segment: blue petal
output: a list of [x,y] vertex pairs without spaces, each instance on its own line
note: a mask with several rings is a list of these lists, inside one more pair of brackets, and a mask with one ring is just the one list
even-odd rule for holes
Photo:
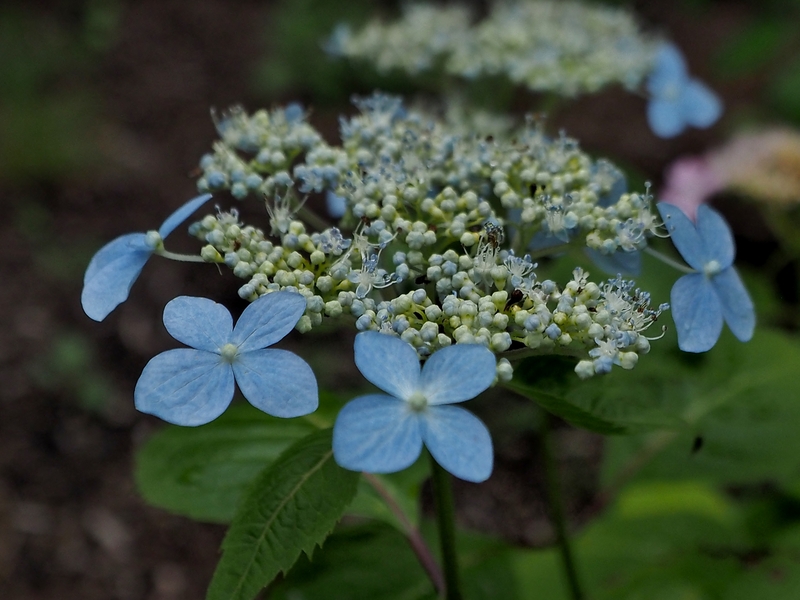
[[564,245],[564,241],[554,235],[548,230],[541,229],[535,234],[530,239],[527,246],[528,250],[535,251],[541,251],[552,248],[553,249]]
[[240,351],[244,352],[264,348],[273,344],[284,338],[295,326],[306,309],[306,300],[301,294],[287,291],[271,292],[260,297],[249,305],[243,312],[234,328],[231,341],[239,346]]
[[673,243],[685,261],[694,269],[702,271],[708,259],[705,245],[693,222],[676,206],[663,202],[658,202],[657,207]]
[[418,355],[411,345],[395,336],[374,331],[367,331],[357,335],[355,341],[355,363],[365,378],[382,390],[400,399],[407,399],[417,390],[420,376],[420,368]]
[[719,98],[709,87],[697,80],[692,80],[684,87],[681,99],[682,111],[685,121],[694,127],[705,128],[709,127],[719,119],[722,113],[723,107]]
[[721,332],[723,320],[722,309],[718,295],[708,279],[705,275],[697,273],[685,275],[676,281],[671,292],[671,303],[670,307],[677,330],[679,347],[682,351],[698,353],[707,351],[712,348],[718,339]]
[[196,426],[210,422],[223,413],[232,400],[234,391],[234,376],[229,364],[223,363],[218,355],[194,349],[175,349],[159,354],[148,362],[136,385],[134,396],[136,408],[143,412],[155,415],[171,423],[186,426]]
[[443,348],[433,353],[424,364],[418,386],[430,405],[448,404],[466,401],[473,398],[488,388],[493,382],[496,376],[496,360],[494,354],[484,346],[476,344],[459,344]]
[[203,204],[211,198],[211,194],[203,194],[192,199],[179,208],[168,217],[162,224],[158,231],[162,239],[167,237],[176,227],[182,223]]
[[180,296],[170,301],[165,307],[163,320],[167,330],[175,339],[189,346],[202,350],[219,354],[220,348],[229,342],[233,325],[230,313],[224,306],[206,298]]
[[585,252],[591,261],[603,271],[608,274],[614,276],[618,274],[639,275],[641,271],[641,252],[635,251],[630,252],[619,250],[610,254],[605,254],[599,251],[585,247]]
[[146,236],[140,232],[122,236],[108,243],[95,254],[86,270],[81,300],[84,311],[93,320],[102,321],[114,308],[127,299],[130,290],[145,264],[152,254],[152,250],[146,244]]
[[318,406],[318,389],[314,374],[310,367],[303,359],[288,351],[275,349],[262,349],[239,354],[233,364],[233,371],[238,385],[245,398],[255,407],[273,416],[288,418],[304,415],[314,412]]
[[688,77],[685,61],[681,52],[674,44],[664,43],[659,48],[656,57],[654,68],[647,81],[647,90],[651,95],[660,96],[672,92],[676,86],[682,87]]
[[304,117],[304,112],[302,104],[297,102],[293,102],[284,107],[284,114],[285,118],[288,123],[293,123],[301,121]]
[[413,464],[420,454],[422,447],[421,423],[418,414],[411,411],[406,403],[390,396],[376,394],[358,397],[347,404],[340,412],[334,425],[332,446],[335,460],[341,466],[348,469],[376,473],[389,473],[399,471]]
[[704,258],[706,262],[713,260],[717,261],[722,269],[726,269],[732,265],[735,255],[735,247],[733,235],[726,221],[716,210],[705,204],[701,204],[697,210],[697,231],[703,243],[705,250]]
[[346,198],[339,196],[328,190],[326,193],[326,205],[328,213],[332,218],[339,219],[346,213]]
[[481,482],[489,478],[493,467],[493,452],[491,439],[488,429],[477,417],[462,408],[453,406],[437,406],[428,408],[423,419],[422,438],[434,458],[442,467],[455,476],[466,481]]
[[658,136],[664,138],[669,138],[674,137],[683,131],[686,125],[680,106],[676,101],[654,97],[648,102],[647,109],[647,115],[648,123],[652,131]]
[[749,341],[752,337],[755,325],[755,315],[754,306],[744,285],[734,268],[730,267],[712,278],[711,282],[718,295],[722,308],[723,317],[733,333],[741,342]]

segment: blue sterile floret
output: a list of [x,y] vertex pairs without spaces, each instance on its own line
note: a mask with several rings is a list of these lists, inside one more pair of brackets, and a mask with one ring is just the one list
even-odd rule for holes
[[418,457],[424,444],[438,463],[453,475],[468,481],[481,482],[490,476],[493,464],[493,453],[490,435],[485,425],[476,417],[464,409],[450,405],[474,398],[493,383],[496,373],[496,361],[491,351],[480,345],[463,344],[446,347],[433,353],[421,369],[417,352],[410,344],[390,334],[368,331],[357,335],[355,343],[355,363],[368,380],[387,393],[361,396],[348,403],[339,413],[333,430],[333,453],[338,464],[352,470],[382,473],[399,471],[411,465]]
[[90,262],[85,273],[81,300],[84,311],[92,320],[101,321],[117,306],[126,300],[131,288],[150,256],[163,247],[163,241],[174,229],[212,197],[209,193],[194,198],[186,203],[167,218],[156,232],[126,234],[108,243],[96,253]]
[[733,264],[735,249],[732,233],[726,222],[718,212],[706,205],[698,207],[696,225],[676,206],[662,202],[657,206],[674,244],[686,262],[698,272],[685,275],[674,284],[671,293],[671,307],[678,334],[679,347],[686,352],[705,352],[714,346],[721,332],[723,321],[727,323],[734,335],[741,341],[751,340],[755,325],[754,306]]
[[165,306],[164,323],[172,337],[192,347],[166,351],[149,360],[136,386],[134,396],[136,408],[178,425],[195,426],[210,422],[224,412],[233,398],[235,381],[246,399],[254,406],[271,415],[286,418],[309,414],[318,407],[318,391],[315,377],[308,364],[290,351],[266,348],[287,335],[297,323],[306,308],[306,299],[298,293],[282,291],[268,294],[251,303],[243,312],[235,327],[228,309],[208,299],[184,296],[173,299]]
[[722,103],[713,91],[700,81],[689,77],[684,59],[679,49],[672,44],[664,43],[658,51],[655,67],[647,81],[647,89],[651,96],[647,109],[647,118],[652,131],[660,137],[667,138],[676,136],[688,126],[707,128],[718,120],[722,112]]

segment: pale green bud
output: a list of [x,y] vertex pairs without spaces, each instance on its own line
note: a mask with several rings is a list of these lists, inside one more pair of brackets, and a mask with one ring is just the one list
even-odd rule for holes
[[312,323],[310,317],[307,315],[303,315],[299,320],[295,327],[295,329],[301,333],[306,333],[312,329]]
[[497,377],[500,382],[507,382],[512,380],[513,376],[513,368],[510,362],[506,358],[502,358],[498,361],[496,369]]
[[342,305],[337,301],[333,300],[325,303],[325,314],[330,317],[336,318],[341,316],[343,312]]
[[211,245],[205,245],[201,250],[200,256],[204,261],[212,263],[220,263],[224,260],[221,254]]
[[592,360],[582,360],[577,363],[574,369],[579,378],[584,379],[588,379],[594,375],[594,366]]
[[619,358],[620,366],[624,369],[628,370],[633,369],[636,365],[638,361],[639,355],[635,352],[619,352]]

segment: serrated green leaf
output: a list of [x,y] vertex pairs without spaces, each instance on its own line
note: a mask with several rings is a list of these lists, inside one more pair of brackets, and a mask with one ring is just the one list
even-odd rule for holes
[[145,499],[151,504],[194,519],[215,522],[228,522],[232,519],[241,494],[253,478],[294,442],[317,428],[305,419],[282,419],[269,416],[246,403],[233,405],[218,419],[204,426],[193,428],[170,426],[151,437],[137,454],[135,476],[138,489]]
[[360,474],[340,467],[334,462],[331,444],[332,430],[328,429],[309,435],[288,448],[276,461],[257,476],[245,494],[222,544],[223,555],[217,567],[207,595],[207,600],[249,600],[261,589],[272,581],[279,572],[287,572],[303,551],[310,556],[316,545],[323,542],[343,513],[355,494]]

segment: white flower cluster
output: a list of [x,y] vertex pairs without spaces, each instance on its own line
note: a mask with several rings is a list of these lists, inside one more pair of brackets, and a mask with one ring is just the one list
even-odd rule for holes
[[658,40],[643,35],[629,12],[606,6],[562,0],[515,1],[493,3],[487,17],[472,26],[466,9],[457,7],[435,7],[423,4],[412,4],[406,7],[401,18],[392,24],[374,20],[355,33],[345,26],[337,28],[327,45],[332,54],[370,62],[381,72],[397,69],[414,75],[440,67],[450,74],[469,79],[485,75],[500,75],[536,91],[548,91],[568,96],[595,91],[615,82],[631,89],[638,87],[653,66]]
[[212,116],[221,139],[213,146],[213,153],[204,155],[199,163],[204,173],[197,183],[198,190],[205,192],[229,189],[234,197],[241,199],[255,191],[272,195],[277,190],[285,190],[293,184],[288,170],[295,159],[320,144],[322,139],[319,133],[305,121],[305,116],[301,107],[295,104],[275,111],[260,110],[249,116],[242,107],[236,106],[225,112],[220,119],[212,110]]
[[[272,291],[291,289],[305,295],[308,307],[297,328],[304,332],[330,318],[351,314],[358,330],[388,330],[411,343],[422,357],[453,343],[482,343],[498,354],[515,350],[533,353],[557,353],[577,357],[580,377],[607,372],[614,363],[630,369],[650,345],[642,334],[664,308],[650,310],[648,296],[621,279],[605,284],[592,283],[581,269],[562,289],[552,280],[539,281],[529,249],[540,241],[587,246],[605,252],[640,250],[659,225],[651,213],[649,194],[626,194],[612,198],[620,174],[609,162],[593,161],[565,136],[551,141],[535,123],[530,123],[511,140],[487,139],[456,133],[442,122],[422,113],[405,110],[398,98],[378,94],[356,102],[361,114],[341,122],[342,146],[333,148],[320,139],[294,158],[293,176],[284,169],[271,176],[258,159],[261,149],[242,150],[225,138],[216,144],[214,156],[236,155],[238,177],[260,176],[270,218],[270,232],[241,223],[236,210],[207,216],[190,230],[207,244],[200,253],[206,261],[224,263],[246,282],[238,293],[249,301]],[[346,209],[341,228],[352,231],[347,237],[336,227],[310,233],[295,214],[300,207],[297,191],[326,190],[343,197]],[[200,186],[207,185],[211,168],[231,183],[235,179],[222,161],[205,164]],[[241,113],[238,121],[243,133],[256,129]],[[260,122],[275,123],[274,113],[258,113]],[[502,361],[501,377],[511,376],[510,365]],[[276,129],[270,130],[269,142],[278,148]],[[235,130],[225,130],[231,140],[242,140]],[[280,188],[267,182],[281,176]],[[302,118],[286,131],[300,129]]]

